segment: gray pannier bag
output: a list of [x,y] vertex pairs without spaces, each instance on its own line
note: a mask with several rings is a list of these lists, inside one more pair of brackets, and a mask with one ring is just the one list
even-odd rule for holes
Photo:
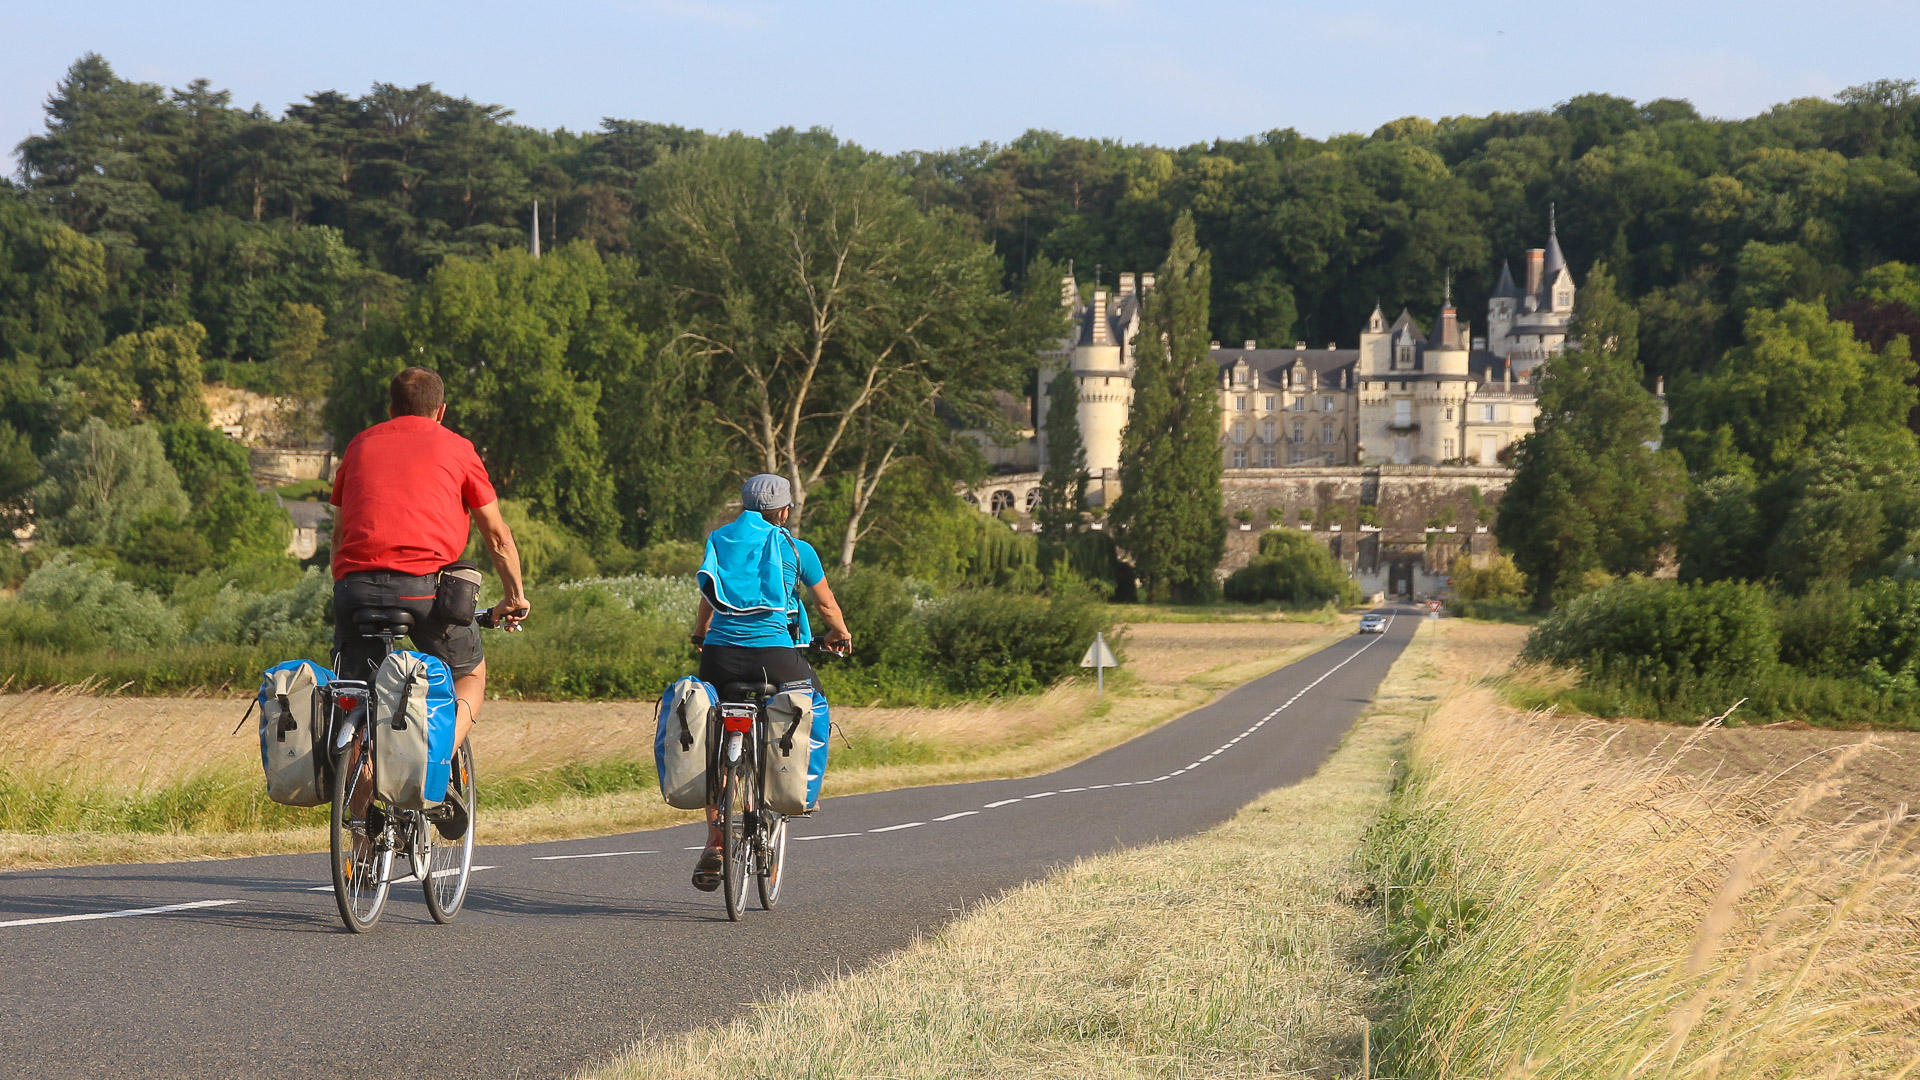
[[768,739],[766,753],[762,761],[762,787],[767,806],[783,816],[794,817],[805,814],[818,794],[818,781],[809,776],[815,754],[813,744],[818,718],[816,696],[811,686],[804,684],[797,688],[783,689],[767,702]]
[[683,677],[670,686],[663,696],[657,720],[655,745],[656,767],[662,794],[668,805],[681,809],[703,809],[709,804],[709,728],[717,695],[710,685],[694,677]]
[[400,809],[423,810],[437,805],[446,799],[455,729],[456,707],[450,670],[437,658],[412,651],[396,651],[385,657],[376,673],[373,690],[374,796]]
[[269,798],[280,804],[299,807],[319,806],[329,801],[324,746],[323,688],[332,680],[332,671],[303,659],[278,664],[265,671],[257,697],[262,761]]

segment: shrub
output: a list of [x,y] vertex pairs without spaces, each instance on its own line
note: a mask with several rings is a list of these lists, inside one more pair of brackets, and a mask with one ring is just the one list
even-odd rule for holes
[[1663,700],[1678,700],[1691,685],[1761,675],[1775,665],[1780,646],[1771,603],[1761,587],[1737,582],[1686,585],[1637,577],[1620,580],[1579,597],[1550,615],[1530,635],[1523,655],[1528,659],[1579,666],[1587,676],[1643,689]]
[[325,656],[331,650],[331,626],[332,580],[329,574],[317,569],[308,569],[292,587],[262,594],[228,584],[217,593],[211,610],[190,638],[193,643],[256,645],[312,656]]
[[1103,605],[1086,589],[1066,589],[1046,597],[985,590],[962,590],[929,606],[925,615],[929,659],[946,685],[961,693],[1019,693],[1037,690],[1078,671],[1078,659],[1096,635],[1113,629]]
[[690,629],[697,613],[699,593],[691,577],[656,577],[637,574],[614,578],[591,578],[568,582],[557,587],[557,592],[566,593],[590,590],[602,592],[635,613],[670,624]]
[[1246,603],[1276,601],[1304,605],[1321,605],[1329,603],[1354,604],[1360,601],[1359,589],[1324,546],[1297,531],[1277,530],[1262,535],[1258,555],[1249,565],[1229,576],[1224,587],[1226,599]]
[[1485,567],[1474,567],[1471,556],[1463,554],[1455,559],[1449,571],[1453,596],[1457,601],[1501,601],[1516,607],[1526,598],[1526,578],[1518,569],[1511,556],[1503,555]]
[[19,600],[81,628],[103,644],[120,652],[150,649],[178,638],[180,630],[179,618],[154,595],[119,578],[94,561],[61,552],[25,579],[18,594]]

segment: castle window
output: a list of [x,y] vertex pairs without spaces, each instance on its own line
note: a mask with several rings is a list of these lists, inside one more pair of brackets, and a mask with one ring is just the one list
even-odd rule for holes
[[1334,441],[1334,423],[1330,420],[1324,420],[1321,426],[1321,441],[1324,443],[1330,443]]
[[1040,500],[1041,494],[1041,489],[1037,486],[1028,490],[1025,497],[1024,502],[1025,511],[1029,514],[1033,513]]
[[1262,426],[1262,437],[1265,441],[1272,442],[1276,437],[1276,426],[1275,422],[1271,420],[1266,420]]
[[1260,458],[1262,467],[1274,467],[1277,462],[1277,455],[1275,450],[1271,447],[1266,447],[1261,450],[1261,456]]
[[1556,306],[1564,308],[1571,306],[1572,301],[1571,294],[1565,291],[1561,291],[1556,294]]
[[1305,426],[1303,422],[1296,421],[1293,427],[1293,441],[1297,443],[1304,442],[1306,437],[1305,432]]
[[1231,458],[1232,468],[1245,468],[1247,464],[1247,455],[1245,450],[1239,449],[1232,450]]
[[990,499],[990,511],[996,514],[1003,511],[1013,509],[1014,499],[1012,492],[1008,490],[997,490],[992,493]]
[[1483,404],[1480,408],[1481,415],[1480,418],[1481,422],[1486,423],[1496,422],[1496,406],[1489,404]]
[[1452,406],[1448,406],[1445,411],[1445,419],[1449,421],[1454,420],[1454,411]]
[[1411,410],[1412,402],[1408,399],[1397,399],[1394,403],[1394,425],[1402,427],[1409,426],[1412,421]]
[[1264,407],[1266,411],[1274,411],[1277,407],[1277,398],[1272,395],[1266,395],[1264,403]]
[[1306,403],[1305,396],[1294,398],[1293,405],[1293,411],[1299,412],[1304,411]]
[[1322,395],[1322,412],[1332,412],[1334,409],[1334,398],[1329,395]]
[[1404,345],[1399,347],[1397,361],[1395,366],[1400,367],[1411,368],[1413,363],[1413,348],[1409,345]]
[[1236,411],[1244,411],[1247,409],[1248,399],[1246,395],[1237,395],[1235,399],[1235,407]]
[[1443,440],[1443,447],[1442,456],[1446,459],[1452,459],[1454,456],[1454,440],[1450,438]]
[[1244,422],[1237,422],[1233,425],[1232,436],[1235,442],[1245,442],[1247,426]]

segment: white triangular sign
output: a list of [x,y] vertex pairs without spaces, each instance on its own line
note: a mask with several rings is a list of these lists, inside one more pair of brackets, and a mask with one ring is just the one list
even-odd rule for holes
[[1080,662],[1082,668],[1112,668],[1118,666],[1118,662],[1111,650],[1104,641],[1104,634],[1097,634],[1095,641],[1091,644]]

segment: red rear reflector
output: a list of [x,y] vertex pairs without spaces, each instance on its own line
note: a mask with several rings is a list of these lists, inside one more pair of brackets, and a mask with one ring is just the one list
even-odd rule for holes
[[356,696],[352,695],[343,695],[338,698],[338,704],[341,709],[350,711],[358,707],[360,703],[360,699]]

